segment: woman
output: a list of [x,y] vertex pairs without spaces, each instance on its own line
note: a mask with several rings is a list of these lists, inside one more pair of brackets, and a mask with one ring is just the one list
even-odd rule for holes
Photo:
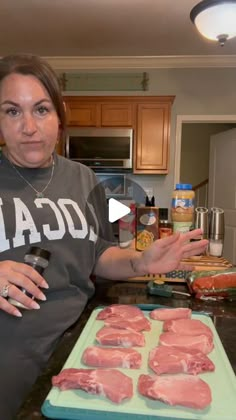
[[[167,272],[181,266],[180,261],[182,257],[188,257],[205,249],[207,241],[189,242],[190,238],[195,238],[200,234],[199,230],[183,235],[177,235],[157,241],[147,250],[141,253],[130,250],[122,250],[113,246],[111,231],[107,218],[104,193],[97,183],[95,175],[88,168],[57,155],[54,150],[57,143],[62,137],[65,129],[65,112],[56,76],[47,63],[36,57],[28,55],[8,56],[0,60],[0,136],[5,142],[2,152],[0,167],[0,331],[1,335],[0,358],[0,418],[5,420],[13,419],[18,408],[54,349],[58,339],[65,330],[76,321],[94,291],[94,286],[89,277],[93,274],[112,279],[119,279],[155,272]],[[23,263],[25,254],[31,246],[39,246],[51,252],[50,264],[45,272],[44,278],[31,267]],[[8,298],[21,302],[28,310],[19,310]],[[21,291],[21,287],[34,296],[35,301]],[[96,187],[96,194],[89,194]]]

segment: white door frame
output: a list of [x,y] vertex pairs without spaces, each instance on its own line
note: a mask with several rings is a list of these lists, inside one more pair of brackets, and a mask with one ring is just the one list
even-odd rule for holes
[[174,181],[174,185],[180,181],[180,167],[181,151],[182,129],[182,124],[185,123],[236,123],[236,115],[177,115],[176,128],[176,132],[175,155],[175,162]]

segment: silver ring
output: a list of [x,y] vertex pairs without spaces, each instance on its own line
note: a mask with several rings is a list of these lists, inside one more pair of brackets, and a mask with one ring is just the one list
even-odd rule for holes
[[8,297],[9,288],[11,287],[11,284],[7,283],[9,284],[4,285],[0,290],[0,296],[6,298]]

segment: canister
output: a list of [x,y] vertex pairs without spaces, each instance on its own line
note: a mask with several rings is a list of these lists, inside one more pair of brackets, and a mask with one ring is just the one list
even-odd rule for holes
[[137,207],[136,212],[136,233],[135,238],[136,250],[141,251],[150,246],[155,240],[159,238],[159,211],[158,207],[154,207],[150,206],[150,207],[145,206],[143,207]]
[[173,231],[175,232],[179,231],[180,232],[185,232],[190,230],[194,222],[194,209],[195,193],[192,189],[192,184],[185,184],[179,183],[181,184],[176,184],[176,187],[172,194],[171,209],[171,216],[173,223]]

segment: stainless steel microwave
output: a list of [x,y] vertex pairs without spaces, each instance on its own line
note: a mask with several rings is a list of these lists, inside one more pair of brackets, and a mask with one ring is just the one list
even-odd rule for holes
[[68,130],[65,147],[65,151],[66,157],[72,160],[80,162],[88,166],[97,171],[112,170],[112,171],[131,170],[132,166],[132,156],[133,130],[128,128],[74,128],[68,128]]

